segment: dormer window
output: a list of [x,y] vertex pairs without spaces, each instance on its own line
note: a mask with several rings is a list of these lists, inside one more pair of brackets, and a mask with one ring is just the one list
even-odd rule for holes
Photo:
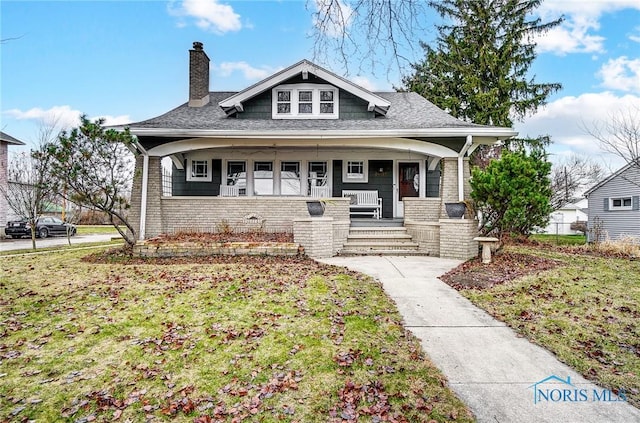
[[338,119],[338,89],[331,85],[309,84],[292,84],[290,85],[282,85],[275,87],[272,91],[273,104],[272,115],[274,119]]

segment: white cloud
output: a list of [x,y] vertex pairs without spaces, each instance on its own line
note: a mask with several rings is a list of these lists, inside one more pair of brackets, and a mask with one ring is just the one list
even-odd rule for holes
[[634,32],[628,35],[628,38],[632,41],[639,43],[640,43],[640,26],[636,26],[633,30]]
[[611,92],[602,92],[600,93],[588,93],[577,96],[567,96],[551,102],[524,122],[515,124],[515,128],[521,137],[536,137],[540,135],[550,135],[556,151],[562,149],[584,154],[602,156],[602,152],[596,140],[587,133],[587,128],[592,127],[594,123],[604,121],[613,113],[633,107],[640,107],[640,96],[628,94],[623,96],[618,96]]
[[[239,16],[230,5],[222,4],[217,0],[185,0],[175,6],[174,2],[169,3],[168,10],[171,15],[181,18],[194,18],[196,26],[204,30],[220,34],[239,30],[243,27]],[[179,21],[178,26],[184,26],[187,24],[183,21]]]
[[224,62],[218,65],[213,64],[213,68],[219,76],[227,77],[236,71],[238,71],[242,73],[245,79],[252,80],[258,80],[263,79],[274,73],[275,70],[266,66],[258,68],[254,67],[243,61],[238,62]]
[[[4,112],[3,113],[17,120],[24,120],[33,121],[47,125],[54,125],[61,129],[68,129],[80,125],[80,117],[83,113],[78,110],[73,109],[67,105],[61,106],[54,106],[46,110],[38,107],[23,111],[19,109],[11,109]],[[131,122],[130,116],[126,115],[115,116],[107,115],[90,117],[91,121],[100,118],[105,118],[105,126],[125,124]]]
[[586,53],[599,53],[604,52],[604,45],[605,37],[593,34],[600,29],[599,19],[603,14],[629,8],[640,10],[640,2],[636,0],[618,0],[596,1],[572,0],[556,0],[542,2],[538,12],[543,21],[555,20],[564,14],[566,20],[559,26],[536,38],[539,52],[550,52],[560,55],[579,52]]
[[377,89],[374,83],[366,77],[362,76],[356,76],[351,78],[351,81],[356,84],[367,90],[371,91],[375,91]]
[[636,59],[629,59],[625,56],[614,59],[611,59],[602,66],[598,74],[603,80],[602,84],[605,88],[619,90],[627,92],[636,92],[640,93],[640,58]]
[[317,11],[314,15],[313,25],[323,31],[329,36],[335,38],[340,38],[346,34],[354,16],[354,11],[349,5],[342,1],[338,0],[313,0]]

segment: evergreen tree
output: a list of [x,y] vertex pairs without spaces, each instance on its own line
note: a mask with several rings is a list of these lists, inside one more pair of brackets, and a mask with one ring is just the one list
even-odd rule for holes
[[504,149],[500,160],[492,160],[485,169],[475,168],[472,174],[471,184],[472,190],[471,196],[482,216],[481,229],[482,234],[493,233],[498,236],[512,234],[528,236],[536,228],[545,227],[548,223],[550,214],[553,210],[550,203],[552,193],[550,182],[551,163],[547,161],[543,146],[538,146],[527,151],[524,147],[514,150]]
[[448,23],[438,26],[438,38],[435,47],[421,42],[426,54],[422,62],[412,64],[415,73],[402,79],[406,90],[415,91],[458,118],[480,124],[512,127],[512,117],[520,119],[536,111],[539,106],[544,105],[548,96],[561,88],[560,83],[538,83],[528,76],[529,69],[536,57],[534,37],[560,24],[562,19],[542,23],[540,18],[530,17],[542,0],[437,0],[429,3]]

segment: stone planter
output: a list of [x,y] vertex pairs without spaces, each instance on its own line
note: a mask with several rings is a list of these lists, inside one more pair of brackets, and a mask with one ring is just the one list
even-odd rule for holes
[[445,203],[445,208],[448,218],[454,218],[461,219],[465,212],[466,208],[466,204],[463,202],[459,202],[455,203]]
[[320,201],[308,201],[306,202],[308,211],[310,216],[315,217],[323,216],[325,208],[325,205]]

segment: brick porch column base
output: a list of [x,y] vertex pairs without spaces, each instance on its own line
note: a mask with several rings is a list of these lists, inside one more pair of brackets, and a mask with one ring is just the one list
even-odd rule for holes
[[451,258],[465,260],[478,256],[478,242],[473,239],[478,236],[478,223],[476,220],[462,219],[440,219],[440,258]]
[[315,218],[310,218],[294,219],[293,224],[293,228],[294,242],[303,246],[306,255],[312,258],[327,258],[333,256],[333,217],[317,217]]

